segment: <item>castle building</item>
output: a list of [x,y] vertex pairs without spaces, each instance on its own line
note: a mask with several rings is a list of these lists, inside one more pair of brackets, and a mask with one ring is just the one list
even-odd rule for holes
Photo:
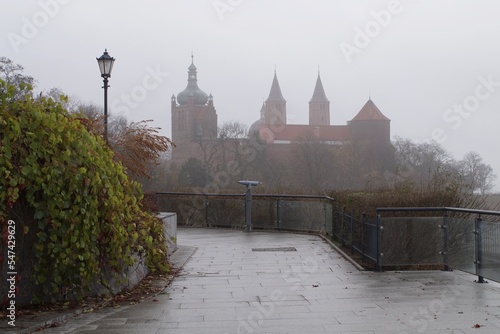
[[[248,133],[249,138],[256,135],[267,143],[269,157],[276,159],[291,159],[292,143],[307,140],[325,144],[341,146],[352,145],[363,146],[363,157],[358,161],[365,166],[376,165],[379,173],[394,167],[394,149],[390,142],[390,119],[383,114],[370,98],[366,102],[353,118],[344,125],[331,125],[330,108],[330,102],[326,96],[319,72],[309,104],[309,124],[305,125],[287,123],[286,101],[282,93],[275,70],[268,98],[264,102],[260,111],[260,118],[250,126]],[[202,151],[200,143],[208,144],[217,139],[217,116],[212,96],[205,93],[197,86],[197,69],[192,60],[188,70],[188,83],[186,88],[176,96],[171,99],[172,133],[172,140],[176,146],[172,152],[172,160],[181,164],[191,157],[201,157]]]
[[261,110],[261,118],[250,127],[249,133],[257,133],[270,144],[288,144],[307,133],[312,135],[322,143],[333,144],[341,144],[348,141],[367,141],[381,143],[390,142],[390,121],[378,108],[370,98],[350,122],[345,125],[330,125],[330,101],[327,99],[319,73],[311,100],[309,102],[309,125],[286,124],[286,102],[282,94],[277,77],[275,72],[268,99],[264,103]]

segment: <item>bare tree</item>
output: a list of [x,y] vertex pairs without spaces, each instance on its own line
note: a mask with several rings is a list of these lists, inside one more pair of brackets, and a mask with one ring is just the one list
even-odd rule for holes
[[494,185],[494,181],[496,180],[496,174],[493,173],[493,168],[489,165],[483,165],[479,167],[478,176],[478,184],[480,193],[483,195],[489,192],[493,189]]
[[[216,139],[207,139],[200,136],[194,139],[199,145],[202,155],[204,167],[213,176],[217,173],[222,173],[231,179],[240,179],[246,176],[255,176],[257,172],[257,165],[262,162],[263,150],[259,150],[260,147],[255,139],[247,137],[247,133],[246,126],[239,122],[228,122],[221,125],[218,129],[218,135]],[[235,180],[230,180],[231,183]]]
[[322,143],[311,133],[306,133],[293,143],[293,149],[296,165],[296,179],[301,181],[304,186],[311,190],[317,190],[325,189],[332,179],[334,174],[335,174],[333,166],[335,160],[334,157],[334,151],[332,145]]
[[219,155],[217,171],[223,171],[239,179],[245,174],[245,170],[248,169],[251,162],[244,159],[244,150],[247,144],[247,135],[246,126],[239,122],[228,122],[221,125],[218,130],[218,138],[217,143]]
[[482,163],[482,159],[477,152],[470,152],[465,155],[463,159],[460,163],[461,169],[466,181],[470,188],[471,192],[474,192],[478,187],[478,175],[480,167]]
[[0,82],[0,92],[6,91],[9,86],[15,88],[14,95],[10,100],[12,101],[17,100],[21,98],[26,94],[30,94],[30,89],[35,85],[35,80],[30,76],[23,74],[24,67],[18,64],[16,64],[8,58],[4,57],[0,57],[0,80],[4,82],[2,85]]
[[415,143],[408,139],[397,137],[393,144],[396,149],[396,173],[399,182],[412,182],[420,185],[421,190],[431,190],[434,184],[433,179],[443,176],[443,173],[451,173],[454,169],[454,162],[447,151],[436,142],[422,143]]
[[485,194],[493,188],[496,177],[491,166],[484,163],[479,153],[475,152],[469,152],[464,156],[463,160],[459,162],[460,169],[468,185],[471,192],[478,190],[481,194]]

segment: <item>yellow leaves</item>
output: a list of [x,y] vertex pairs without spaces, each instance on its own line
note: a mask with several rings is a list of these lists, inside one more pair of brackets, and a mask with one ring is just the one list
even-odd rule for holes
[[[113,153],[101,139],[88,132],[86,128],[57,104],[42,99],[23,102],[22,109],[5,111],[0,130],[0,142],[9,144],[0,147],[0,171],[4,176],[0,181],[0,198],[15,200],[22,195],[34,210],[34,225],[22,226],[22,235],[32,234],[36,239],[34,250],[35,255],[33,273],[39,283],[54,279],[54,292],[59,288],[89,287],[104,267],[120,272],[124,263],[128,263],[132,252],[143,250],[151,269],[155,269],[164,259],[165,246],[161,243],[163,232],[155,227],[153,217],[140,209],[141,190],[139,184],[130,181],[122,164],[113,158]],[[127,136],[120,139],[125,148],[129,148],[138,160],[128,160],[132,164],[141,168],[160,151],[167,148],[168,138],[160,136],[147,126],[139,126]],[[27,189],[23,192],[18,191],[25,183]],[[22,110],[22,118],[18,116]]]
[[141,176],[147,176],[147,170],[150,165],[155,163],[161,153],[166,152],[172,143],[169,138],[159,135],[158,128],[148,126],[149,120],[130,124],[113,137],[112,144],[117,159],[133,174]]

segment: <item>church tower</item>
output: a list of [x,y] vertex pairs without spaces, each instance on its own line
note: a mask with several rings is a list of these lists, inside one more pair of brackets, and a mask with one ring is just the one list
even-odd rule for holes
[[265,102],[265,124],[282,125],[286,125],[286,100],[283,98],[275,70],[273,80],[269,96]]
[[317,126],[322,125],[330,126],[330,102],[327,98],[323,87],[319,72],[312,98],[309,102],[309,125],[313,125]]
[[349,123],[352,139],[356,141],[361,141],[373,143],[390,143],[390,119],[383,114],[370,98],[353,119]]
[[181,163],[194,156],[198,156],[201,142],[206,142],[217,138],[217,115],[214,107],[212,94],[208,95],[198,87],[197,78],[197,70],[192,57],[191,65],[188,68],[188,83],[186,88],[175,97],[175,94],[171,98],[171,109],[172,141],[176,146],[172,152],[172,159]]

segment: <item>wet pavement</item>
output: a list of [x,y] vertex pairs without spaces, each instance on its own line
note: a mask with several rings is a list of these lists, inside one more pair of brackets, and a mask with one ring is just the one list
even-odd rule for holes
[[487,284],[474,283],[474,276],[459,272],[423,271],[378,273],[360,270],[344,258],[323,239],[312,235],[266,232],[245,233],[240,231],[211,229],[178,229],[179,252],[175,254],[178,265],[185,263],[181,272],[161,294],[146,302],[119,308],[109,308],[71,318],[58,327],[46,329],[41,333],[142,333],[149,334],[164,333],[181,334],[212,333],[222,334],[249,333],[355,333],[361,334],[388,333],[500,333],[500,284],[492,282]]

